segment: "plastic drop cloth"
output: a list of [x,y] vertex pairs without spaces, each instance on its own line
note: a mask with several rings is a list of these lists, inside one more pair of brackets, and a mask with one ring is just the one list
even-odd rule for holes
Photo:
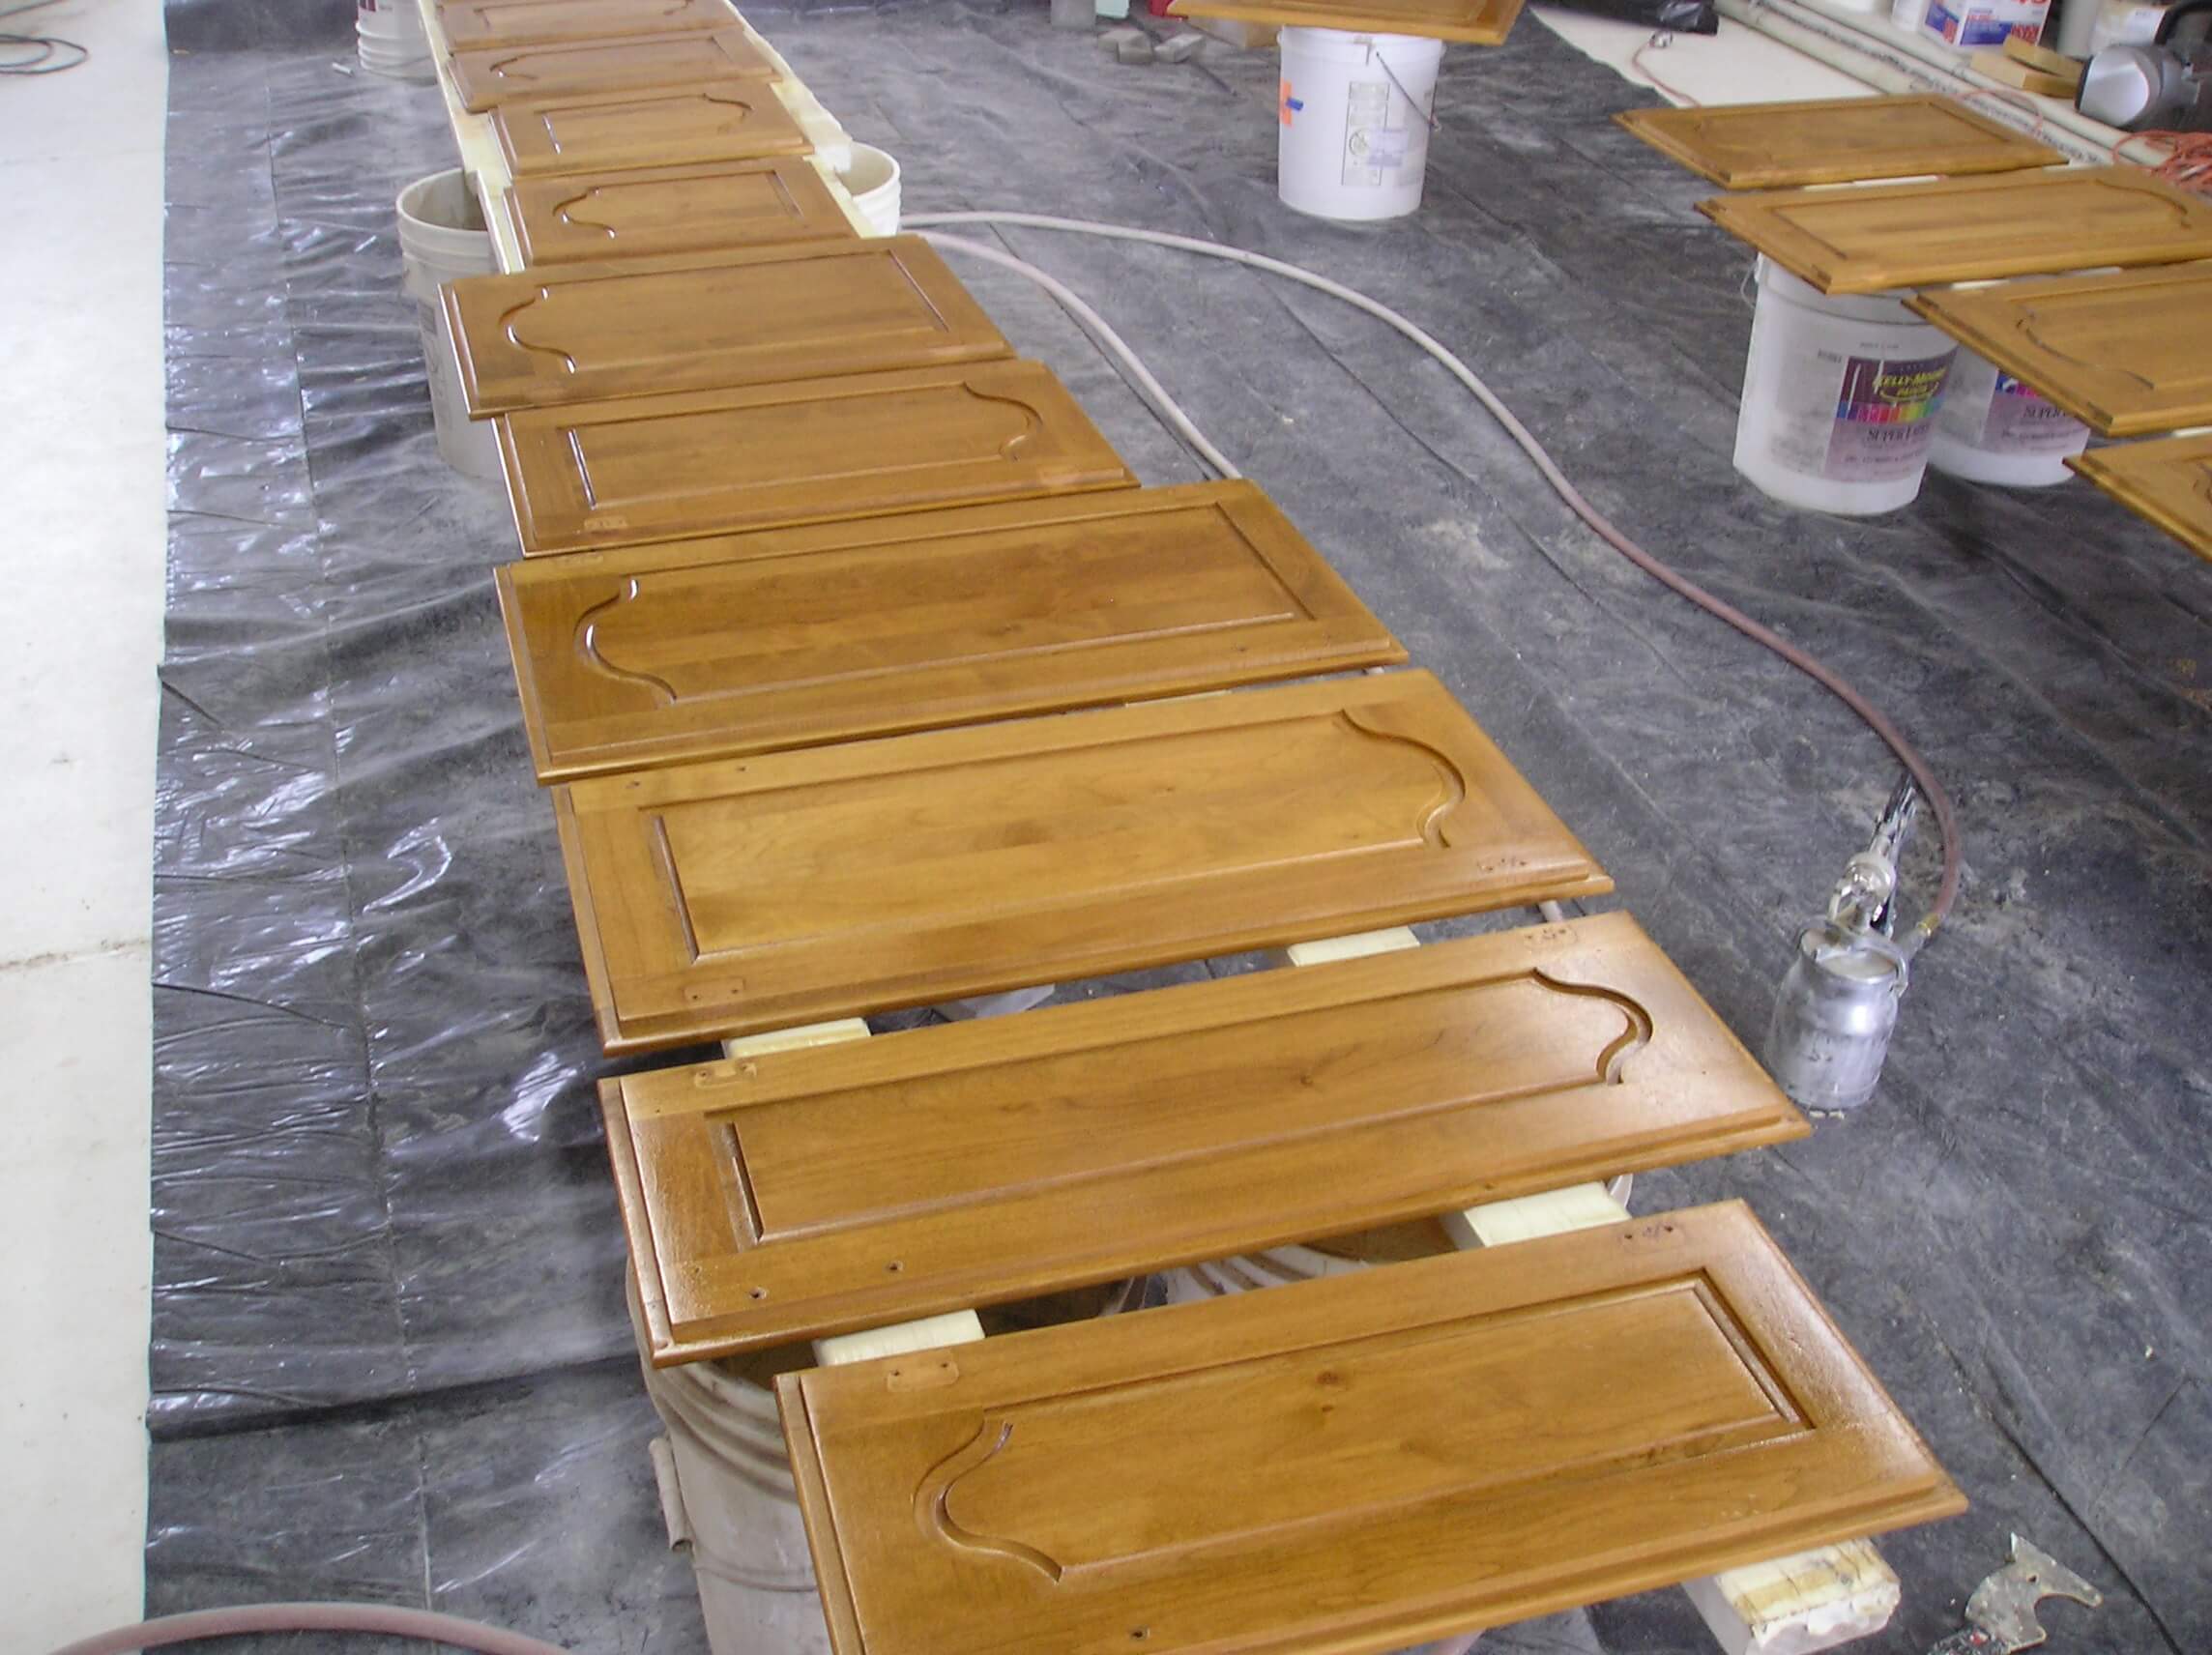
[[[353,74],[348,5],[172,0],[168,325],[173,508],[157,848],[153,1609],[326,1594],[429,1603],[595,1651],[702,1650],[687,1567],[660,1534],[593,1083],[602,1074],[547,805],[532,781],[488,572],[515,550],[503,501],[440,465],[391,210],[402,184],[454,162],[436,92]],[[2014,494],[1934,479],[1915,508],[1875,522],[1806,516],[1766,503],[1730,469],[1749,255],[1690,211],[1706,189],[1604,119],[1642,96],[1529,21],[1499,50],[1446,53],[1423,212],[1384,228],[1338,228],[1289,214],[1273,197],[1272,55],[1210,49],[1190,65],[1121,66],[1048,24],[1042,3],[750,14],[857,136],[900,156],[908,209],[1027,208],[1208,235],[1308,264],[1404,308],[1488,373],[1606,511],[1700,579],[1819,651],[1891,708],[1958,792],[1970,841],[1965,900],[1917,973],[1880,1098],[1803,1144],[1642,1179],[1639,1209],[1746,1195],[1977,1504],[1969,1518],[1888,1540],[1906,1608],[1876,1649],[1920,1655],[2020,1530],[2109,1590],[2102,1612],[2052,1611],[2056,1648],[2139,1652],[2212,1648],[2212,1526],[2206,1076],[2212,570],[2081,487]],[[1652,586],[1587,536],[1441,371],[1333,301],[1169,252],[1016,230],[1006,243],[1083,290],[1498,740],[1617,878],[1620,896],[1741,1033],[1756,1041],[1791,935],[1865,835],[1893,777],[1876,743],[1815,688]],[[1019,347],[1055,364],[1149,483],[1198,473],[1080,335],[1017,277],[953,260]],[[1682,1596],[1660,1592],[1492,1634],[1484,1648],[1654,1654],[1705,1647]],[[1070,993],[1200,974],[1199,965]]]

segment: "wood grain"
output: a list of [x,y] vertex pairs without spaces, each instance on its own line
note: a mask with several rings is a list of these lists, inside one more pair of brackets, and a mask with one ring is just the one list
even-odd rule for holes
[[655,1362],[683,1362],[1108,1281],[1803,1136],[1807,1124],[1632,918],[1616,914],[1315,968],[1275,971],[827,1047],[607,1080],[600,1089]]
[[545,781],[1215,688],[1405,660],[1405,652],[1253,483],[1240,481],[1069,496],[516,562],[497,573],[538,778]]
[[2124,506],[2172,536],[2199,556],[2212,562],[2212,436],[2196,435],[2090,450],[2067,460],[2069,466]]
[[1606,891],[1611,884],[1565,828],[1432,676],[1406,672],[994,724],[588,780],[555,790],[554,799],[589,977],[608,1051],[623,1052],[1086,977],[1458,913]]
[[444,285],[443,297],[469,410],[474,418],[534,407],[992,360],[1011,355],[1010,347],[935,250],[919,237],[853,238],[466,277]]
[[1006,361],[517,412],[499,420],[500,442],[523,552],[534,555],[1085,490],[1134,486],[1136,479],[1049,369],[1032,361]]
[[741,20],[727,0],[444,0],[437,13],[451,47],[458,50],[595,40],[733,27]]
[[1701,212],[1823,292],[1850,294],[2109,266],[2154,265],[2212,257],[2212,202],[2184,192],[2137,168],[2072,169],[1843,189],[1810,189],[1724,196],[1699,204]]
[[1921,175],[1973,175],[2060,165],[2066,158],[1951,99],[1934,94],[1714,106],[1638,108],[1615,113],[1616,123],[1711,182],[1735,189],[1827,184]]
[[723,79],[705,84],[655,90],[509,99],[492,111],[493,132],[511,174],[518,179],[584,172],[599,173],[805,153],[812,144],[768,81]]
[[1175,0],[1168,11],[1175,16],[1226,18],[1264,24],[1314,27],[1422,37],[1473,44],[1499,44],[1505,40],[1522,10],[1522,0]]
[[1745,1205],[1730,1204],[932,1352],[779,1376],[776,1388],[834,1648],[842,1655],[1016,1655],[1241,1650],[1372,1655],[1959,1512],[1965,1500]]
[[651,87],[693,86],[732,79],[767,84],[777,78],[777,71],[742,26],[599,41],[454,51],[448,63],[454,94],[468,112],[484,113],[505,101],[626,91]]
[[532,267],[666,255],[786,243],[849,240],[858,234],[814,163],[799,156],[773,156],[676,166],[522,179],[508,189],[508,200],[525,260]]
[[1908,303],[1921,315],[2105,436],[2137,436],[2212,422],[2212,342],[2202,328],[2182,324],[2212,309],[2212,264],[2188,264],[2110,276],[2014,282],[1980,288],[1924,292]]

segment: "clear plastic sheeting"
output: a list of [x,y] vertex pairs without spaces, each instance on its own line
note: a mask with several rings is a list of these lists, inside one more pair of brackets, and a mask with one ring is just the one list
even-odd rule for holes
[[[686,1564],[667,1551],[643,1444],[653,1433],[621,1300],[622,1245],[597,1115],[598,1055],[547,801],[533,784],[488,571],[515,551],[504,501],[440,465],[391,210],[401,185],[454,162],[438,94],[354,72],[350,7],[173,0],[168,302],[173,520],[157,848],[155,1456],[148,1597],[160,1612],[239,1598],[338,1596],[421,1602],[597,1652],[704,1649]],[[1344,229],[1288,213],[1273,195],[1275,57],[1210,46],[1189,65],[1122,66],[1050,25],[1040,3],[748,13],[856,136],[900,158],[911,210],[1029,209],[1206,235],[1306,264],[1407,312],[1474,363],[1624,529],[1824,656],[1899,716],[1959,794],[1968,839],[1965,899],[1917,972],[1880,1096],[1802,1145],[1639,1179],[1638,1209],[1747,1195],[1977,1504],[1968,1518],[1886,1541],[1906,1604],[1883,1649],[1924,1650],[2021,1531],[2108,1590],[2082,1639],[2129,1652],[2212,1648],[2207,1330],[2205,979],[2212,570],[2081,486],[2017,495],[1934,478],[1915,508],[1873,522],[1806,517],[1767,503],[1730,470],[1749,255],[1691,211],[1708,188],[1609,124],[1639,94],[1529,22],[1501,49],[1446,52],[1423,212],[1383,228]],[[1369,320],[1322,297],[1163,250],[1011,230],[1004,243],[1087,295],[1504,747],[1615,875],[1628,906],[1738,1030],[1756,1041],[1792,936],[1865,835],[1894,778],[1877,743],[1819,690],[1656,589],[1586,534],[1452,382]],[[1018,347],[1054,364],[1149,483],[1198,473],[1082,336],[1026,282],[952,258]],[[1687,1601],[1662,1592],[1489,1635],[1483,1648],[1647,1655],[1703,1647]],[[1196,966],[1067,991],[1111,992],[1204,972]]]

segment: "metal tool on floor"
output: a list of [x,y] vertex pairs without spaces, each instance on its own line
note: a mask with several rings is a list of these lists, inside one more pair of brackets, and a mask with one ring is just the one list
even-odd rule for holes
[[2102,1595],[2094,1586],[2017,1534],[2012,1536],[2012,1561],[1986,1579],[1970,1596],[1965,1612],[1967,1627],[1936,1643],[1928,1655],[2007,1655],[2043,1645],[2048,1636],[2035,1613],[2037,1604],[2045,1597],[2062,1596],[2094,1608],[2102,1605]]
[[1919,797],[1909,777],[1892,794],[1867,849],[1854,856],[1829,898],[1825,915],[1801,931],[1795,955],[1778,992],[1764,1051],[1766,1065],[1787,1093],[1804,1108],[1845,1111],[1868,1102],[1877,1088],[1908,977],[1907,951],[1893,941],[1897,864],[1916,812]]

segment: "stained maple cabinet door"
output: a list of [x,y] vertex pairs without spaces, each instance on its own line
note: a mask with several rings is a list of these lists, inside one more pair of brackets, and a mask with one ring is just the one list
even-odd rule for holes
[[2094,483],[2097,487],[2179,540],[2199,556],[2212,562],[2212,436],[2192,435],[2152,442],[2131,443],[2094,449],[2069,459],[2067,464]]
[[467,110],[480,114],[508,100],[687,85],[731,79],[770,83],[779,73],[742,27],[597,41],[454,51],[449,66],[455,94]]
[[534,267],[687,253],[715,248],[746,248],[792,242],[851,240],[858,233],[813,163],[800,156],[779,156],[688,165],[528,179],[510,186],[507,195],[526,264]]
[[800,523],[857,518],[1063,492],[1133,486],[1137,480],[1049,369],[1030,361],[1003,361],[961,366],[861,375],[517,412],[499,421],[503,457],[524,554],[591,549]]
[[1253,483],[1234,481],[1151,490],[1117,490],[516,562],[497,573],[532,748],[540,781],[799,746],[1404,661],[1405,652]]
[[509,99],[491,112],[494,133],[509,170],[519,180],[584,172],[599,173],[805,153],[813,145],[768,82],[757,79],[724,79],[700,85],[624,92]]
[[2177,326],[2177,319],[2212,315],[2212,264],[2188,264],[2099,276],[2025,281],[1922,293],[1908,303],[1917,312],[2107,437],[2143,435],[2212,422],[2212,334],[2200,326]]
[[1150,1272],[1803,1136],[1806,1123],[1631,917],[1615,914],[1312,968],[1271,971],[825,1047],[626,1076],[601,1085],[610,1147],[655,1362],[719,1356]]
[[934,249],[915,235],[748,248],[470,277],[445,284],[443,296],[469,411],[478,417],[523,408],[989,360],[1012,355],[1009,346]]
[[2101,267],[2156,265],[2212,257],[2212,204],[2134,167],[2052,170],[1895,186],[1759,192],[1726,196],[1700,203],[1700,211],[1784,267],[1827,293],[1849,294]]
[[1604,892],[1611,882],[1434,677],[1407,672],[994,724],[578,782],[553,794],[585,958],[607,1049],[622,1052],[1083,977],[1482,909]]
[[1954,99],[1932,94],[1735,105],[1642,108],[1615,113],[1615,122],[1702,176],[1733,190],[1932,175],[1971,175],[2061,165],[2066,158],[2054,149],[2026,138]]
[[1216,17],[1275,24],[1408,35],[1473,44],[1501,44],[1522,11],[1522,0],[1175,0],[1170,15],[1187,17]]
[[1745,1206],[1730,1204],[1175,1307],[778,1378],[779,1402],[833,1645],[840,1655],[1106,1655],[1283,1650],[1373,1655],[1956,1513],[1965,1501]]
[[450,44],[456,50],[569,42],[733,27],[741,20],[727,0],[443,0],[437,14]]

